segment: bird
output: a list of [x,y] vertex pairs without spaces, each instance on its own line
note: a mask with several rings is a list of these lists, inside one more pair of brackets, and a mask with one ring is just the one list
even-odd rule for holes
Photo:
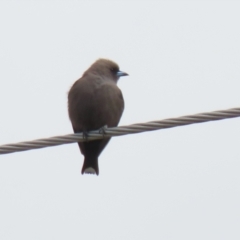
[[[105,129],[107,127],[115,127],[118,125],[124,109],[124,101],[122,93],[117,84],[120,77],[127,76],[129,75],[127,73],[120,70],[118,64],[108,59],[104,59],[100,58],[92,64],[74,84],[73,84],[68,93],[68,112],[70,120],[71,121],[74,133],[83,132],[85,136],[87,136],[87,132],[93,130]],[[105,138],[103,139],[90,141],[78,142],[79,147],[84,159],[83,165],[81,173],[84,174],[95,174],[99,176],[98,157],[109,142],[111,138]]]

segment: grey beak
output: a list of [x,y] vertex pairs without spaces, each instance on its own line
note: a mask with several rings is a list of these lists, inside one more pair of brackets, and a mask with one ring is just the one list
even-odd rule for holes
[[119,77],[126,76],[128,76],[128,74],[124,72],[120,71],[119,71],[115,74]]

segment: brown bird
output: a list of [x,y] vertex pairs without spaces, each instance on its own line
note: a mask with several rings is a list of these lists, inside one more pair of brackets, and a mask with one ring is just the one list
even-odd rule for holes
[[[80,132],[86,133],[91,130],[97,130],[106,126],[109,127],[113,127],[117,126],[119,122],[124,109],[124,100],[121,91],[117,86],[117,83],[120,77],[129,75],[128,74],[119,70],[119,66],[114,62],[106,59],[100,59],[91,65],[89,69],[85,71],[82,77],[73,84],[68,94],[68,110],[70,119],[75,133]],[[98,157],[109,142],[110,138],[106,138],[104,139],[78,143],[81,152],[85,157],[82,169],[82,174],[86,173],[99,174],[98,161]]]

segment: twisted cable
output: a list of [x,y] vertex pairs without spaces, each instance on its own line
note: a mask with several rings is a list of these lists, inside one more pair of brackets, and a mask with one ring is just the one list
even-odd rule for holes
[[126,126],[122,126],[104,129],[104,133],[98,130],[88,132],[87,140],[83,133],[70,134],[61,136],[57,136],[49,138],[38,139],[36,140],[4,145],[0,146],[0,154],[4,154],[35,149],[66,144],[77,142],[88,141],[110,137],[120,136],[130,134],[134,134],[149,131],[159,130],[162,129],[169,128],[197,123],[220,120],[231,118],[240,117],[240,108],[232,108],[234,109],[223,110],[211,112],[202,113],[193,115],[189,115],[176,118],[172,118],[144,123],[135,124]]

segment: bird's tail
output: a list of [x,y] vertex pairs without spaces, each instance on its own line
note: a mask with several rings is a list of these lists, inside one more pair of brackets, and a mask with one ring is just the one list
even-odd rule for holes
[[94,174],[98,175],[99,173],[98,163],[98,159],[96,156],[95,158],[91,157],[87,158],[85,157],[82,169],[82,174]]

